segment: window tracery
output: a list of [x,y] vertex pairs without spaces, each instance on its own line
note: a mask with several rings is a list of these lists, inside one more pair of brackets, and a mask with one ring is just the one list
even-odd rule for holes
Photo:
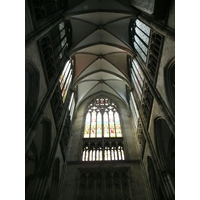
[[108,99],[104,98],[100,97],[102,98],[97,98],[94,103],[91,103],[88,107],[88,112],[87,110],[85,125],[84,138],[95,138],[118,137],[122,137],[121,126],[120,121],[119,114],[117,110],[117,106]]
[[120,118],[117,105],[107,98],[101,97],[95,99],[88,107],[85,119],[85,123],[83,139],[82,156],[82,161],[104,161],[125,160],[123,141],[121,126]]

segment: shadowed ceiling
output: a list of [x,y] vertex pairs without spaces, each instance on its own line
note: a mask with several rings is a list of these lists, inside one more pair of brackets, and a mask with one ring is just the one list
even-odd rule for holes
[[78,93],[77,105],[79,106],[86,98],[94,94],[109,93],[119,98],[127,105],[126,92],[126,85],[131,88],[130,80],[128,75],[127,60],[127,55],[133,55],[132,47],[129,44],[129,34],[128,30],[130,20],[133,16],[133,12],[130,6],[123,5],[123,4],[116,0],[90,0],[80,1],[76,0],[69,3],[69,9],[65,19],[70,19],[72,26],[72,45],[70,49],[69,56],[74,58],[75,66],[74,73],[75,73],[73,85],[77,87]]

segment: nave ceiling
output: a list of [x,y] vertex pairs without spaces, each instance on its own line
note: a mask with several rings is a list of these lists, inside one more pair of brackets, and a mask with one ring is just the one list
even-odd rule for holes
[[[122,100],[127,106],[128,102],[126,96],[126,85],[131,89],[131,84],[128,73],[127,62],[127,55],[133,55],[132,48],[129,43],[129,27],[130,19],[134,17],[131,7],[126,6],[116,0],[100,0],[96,1],[92,0],[88,0],[84,1],[76,1],[69,3],[69,10],[64,18],[70,20],[72,27],[72,40],[71,47],[69,51],[69,56],[75,61],[74,78],[73,86],[78,88],[78,92],[77,107],[88,97],[95,94],[109,93]],[[70,6],[73,2],[74,6]]]

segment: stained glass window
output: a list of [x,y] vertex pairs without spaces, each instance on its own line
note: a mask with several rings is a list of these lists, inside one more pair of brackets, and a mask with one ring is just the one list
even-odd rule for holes
[[95,101],[88,106],[88,111],[86,115],[85,125],[84,138],[93,138],[112,137],[122,137],[121,125],[119,115],[117,110],[117,106],[107,98],[97,98]]
[[[123,149],[123,139],[121,126],[120,117],[117,105],[107,98],[101,97],[102,98],[97,98],[88,106],[86,114],[84,132],[83,140],[88,142],[83,144],[82,161],[99,161],[106,160],[104,161],[125,160]],[[113,139],[116,141],[112,141]]]

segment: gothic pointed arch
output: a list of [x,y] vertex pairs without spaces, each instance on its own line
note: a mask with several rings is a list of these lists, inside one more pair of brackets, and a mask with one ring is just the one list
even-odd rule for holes
[[165,119],[159,117],[155,119],[154,124],[155,137],[156,147],[158,154],[159,157],[162,165],[169,175],[173,185],[175,186],[175,138],[168,125]]
[[164,76],[165,90],[168,102],[169,102],[170,108],[173,112],[174,114],[175,110],[175,57],[174,57],[170,59],[167,63],[164,69]]

